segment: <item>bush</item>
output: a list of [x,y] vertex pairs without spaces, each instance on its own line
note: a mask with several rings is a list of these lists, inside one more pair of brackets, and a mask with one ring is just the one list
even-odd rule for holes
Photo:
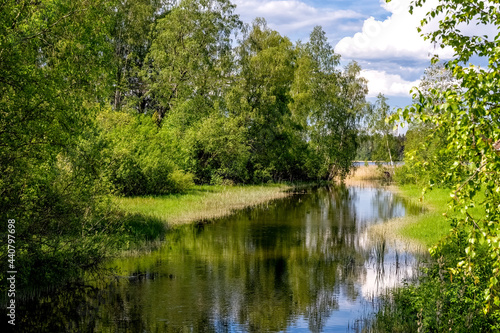
[[138,195],[147,192],[147,186],[146,177],[135,158],[129,154],[122,156],[114,156],[113,159],[110,170],[109,177],[117,192],[126,195]]
[[448,143],[446,134],[435,132],[431,125],[421,124],[412,124],[406,135],[407,139],[405,149],[404,165],[399,167],[395,174],[395,180],[401,184],[415,184],[427,186],[432,179],[437,180],[435,186],[448,187],[453,185],[446,176],[449,172],[453,163],[450,153],[445,150]]
[[[25,178],[23,182],[11,182],[7,194],[17,200],[7,200],[0,214],[5,220],[13,218],[16,220],[16,268],[23,272],[18,281],[22,291],[32,286],[49,286],[81,275],[83,270],[94,267],[110,255],[119,247],[121,241],[120,237],[121,225],[111,214],[108,197],[110,185],[106,175],[107,172],[103,154],[103,143],[90,125],[81,134],[78,141],[67,150],[61,150],[51,159],[51,155],[43,161],[36,161],[20,170]],[[6,252],[0,256],[6,262]],[[24,182],[31,184],[30,188],[22,184]],[[0,272],[0,278],[4,282],[4,275]]]
[[179,170],[175,170],[171,173],[170,173],[168,178],[170,183],[171,188],[173,192],[183,192],[191,188],[194,184],[194,175],[190,173],[186,173]]
[[185,150],[189,151],[189,158],[191,162],[190,169],[196,176],[197,181],[201,183],[221,184],[226,180],[238,183],[246,183],[249,179],[247,168],[250,156],[249,147],[246,137],[246,130],[242,124],[242,120],[236,117],[229,118],[215,114],[201,121],[188,131],[183,145]]
[[397,183],[402,185],[411,184],[416,184],[420,182],[428,183],[428,178],[427,180],[423,180],[421,174],[415,172],[415,168],[413,168],[407,165],[403,165],[396,167],[394,171],[394,179]]
[[134,115],[123,112],[116,112],[108,111],[101,114],[100,123],[104,131],[103,135],[108,144],[108,153],[110,161],[108,169],[108,175],[116,193],[126,195],[168,194],[188,190],[194,183],[192,174],[183,172],[169,157],[171,148],[163,136],[161,131],[149,117],[142,115]]

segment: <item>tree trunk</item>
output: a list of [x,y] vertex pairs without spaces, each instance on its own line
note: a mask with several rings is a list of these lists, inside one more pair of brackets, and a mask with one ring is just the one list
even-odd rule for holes
[[386,133],[385,137],[386,135],[386,142],[387,146],[390,159],[391,167],[393,167],[393,163],[392,156],[390,150],[388,139],[388,135]]

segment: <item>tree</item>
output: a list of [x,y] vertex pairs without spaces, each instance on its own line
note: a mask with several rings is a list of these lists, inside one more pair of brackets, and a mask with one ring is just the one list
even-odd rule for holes
[[[447,269],[456,284],[462,281],[477,289],[477,300],[482,300],[484,313],[497,319],[491,330],[498,330],[498,319],[500,315],[500,290],[498,282],[500,271],[500,233],[498,225],[500,218],[500,157],[495,145],[500,139],[500,73],[499,69],[500,49],[500,34],[493,36],[468,35],[460,31],[463,25],[472,23],[480,27],[491,26],[500,27],[500,18],[497,1],[467,2],[455,0],[444,0],[422,20],[422,27],[438,21],[434,30],[424,35],[426,39],[442,47],[451,47],[455,51],[454,59],[446,63],[445,67],[451,72],[457,83],[442,90],[431,90],[428,95],[415,90],[414,97],[418,102],[400,113],[408,121],[415,118],[423,122],[430,122],[437,130],[446,132],[447,138],[446,151],[452,164],[445,176],[448,181],[454,184],[454,190],[451,194],[453,199],[452,206],[463,212],[464,218],[452,218],[453,229],[446,241],[431,251],[435,256],[439,256],[447,245],[454,244],[460,249],[455,260],[449,261]],[[477,55],[488,61],[488,65],[484,67],[463,66]],[[485,215],[475,216],[470,211],[470,207],[479,206]],[[419,0],[413,2],[413,6],[422,6],[425,1]],[[486,193],[483,201],[478,199],[478,192]],[[462,248],[459,240],[464,240],[465,244]],[[433,103],[437,100],[443,103]]]
[[390,140],[392,143],[394,137],[392,124],[387,121],[389,117],[394,113],[390,111],[390,107],[387,103],[387,98],[383,94],[379,93],[377,97],[375,104],[369,106],[367,110],[366,118],[367,126],[371,135],[379,134],[384,142],[386,151],[390,162],[393,166],[393,161]]
[[114,88],[112,104],[115,110],[120,110],[123,104],[127,104],[130,108],[134,108],[139,112],[144,112],[151,107],[153,102],[146,96],[147,86],[140,74],[145,64],[145,59],[151,47],[151,33],[157,20],[166,14],[171,6],[173,1],[165,0],[128,0],[126,1],[116,1],[112,24],[111,35],[110,41],[114,50],[113,63]]
[[[400,180],[404,182],[417,183],[428,185],[431,179],[435,179],[438,186],[448,186],[451,184],[446,181],[446,174],[451,167],[453,162],[446,150],[448,143],[448,132],[435,126],[432,122],[428,121],[423,122],[412,118],[408,124],[407,139],[405,148],[406,152],[405,164],[400,171]],[[455,89],[457,83],[452,74],[442,63],[435,63],[426,69],[419,85],[418,90],[422,95],[433,99],[433,104],[443,104],[445,100],[435,99],[431,91],[445,91],[449,89]]]
[[[2,3],[0,13],[0,200],[2,220],[16,219],[16,267],[23,272],[18,282],[37,281],[40,285],[72,274],[78,269],[91,266],[103,257],[102,247],[111,246],[110,238],[105,237],[107,206],[103,194],[107,193],[107,183],[103,176],[101,153],[104,143],[99,140],[96,131],[95,114],[110,92],[108,64],[111,58],[111,49],[107,39],[111,9],[108,2],[79,0],[75,1],[10,1]],[[2,251],[1,258],[5,263],[6,251]],[[6,225],[2,224],[1,231],[6,233]]]
[[232,64],[231,45],[231,36],[241,24],[238,17],[234,12],[235,6],[227,0],[182,0],[164,17],[158,20],[154,30],[152,44],[146,60],[148,66],[143,69],[143,79],[149,84],[147,96],[157,102],[153,110],[155,119],[159,123],[169,111],[177,109],[182,110],[182,103],[188,103],[189,112],[184,112],[181,116],[188,123],[206,114],[207,109],[213,108],[215,101],[220,97],[221,93],[228,84]]
[[251,30],[244,38],[237,49],[238,57],[238,75],[234,86],[228,93],[227,99],[228,109],[231,116],[242,118],[247,131],[247,143],[250,147],[251,157],[249,161],[249,166],[252,177],[256,182],[292,178],[301,161],[296,160],[293,152],[295,128],[289,107],[291,101],[290,88],[295,69],[293,45],[289,39],[270,29],[264,19],[255,19]]
[[365,96],[367,92],[366,81],[359,77],[360,67],[355,63],[349,64],[343,71],[338,69],[340,56],[336,54],[327,40],[325,33],[318,25],[312,31],[309,42],[304,45],[299,44],[298,67],[296,72],[292,89],[294,101],[292,105],[294,116],[307,129],[306,139],[312,154],[309,169],[318,176],[322,178],[326,176],[331,179],[337,176],[344,177],[348,172],[355,157],[357,145],[358,122],[365,104]]

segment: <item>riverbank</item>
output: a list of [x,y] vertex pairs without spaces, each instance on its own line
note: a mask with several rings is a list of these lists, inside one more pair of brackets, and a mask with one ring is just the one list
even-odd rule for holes
[[411,204],[421,207],[421,213],[416,215],[410,215],[390,220],[382,224],[372,226],[369,231],[370,233],[378,236],[382,236],[388,240],[413,251],[422,252],[426,252],[428,248],[438,243],[440,239],[448,233],[451,227],[449,222],[443,214],[450,214],[448,206],[450,198],[449,194],[451,190],[437,188],[422,195],[422,187],[415,185],[391,185],[390,190],[407,200]]
[[373,239],[377,240],[382,238],[396,247],[400,249],[412,252],[427,252],[427,249],[437,243],[442,237],[448,233],[450,226],[443,213],[448,213],[448,203],[450,199],[449,194],[450,190],[437,188],[422,195],[422,186],[412,185],[396,185],[391,182],[394,169],[389,166],[363,165],[355,168],[345,182],[347,185],[370,182],[376,182],[379,186],[381,182],[385,182],[385,186],[391,191],[407,200],[410,205],[420,207],[421,214],[407,214],[406,216],[395,218],[380,224],[376,224],[370,227],[367,234]]
[[[495,331],[490,327],[497,327],[497,317],[493,314],[483,312],[485,300],[482,296],[488,285],[489,279],[485,272],[493,266],[493,260],[487,256],[479,255],[476,263],[465,274],[452,270],[462,261],[465,250],[464,242],[460,239],[470,226],[462,228],[462,232],[451,234],[451,222],[447,217],[463,217],[462,213],[453,211],[449,207],[451,189],[434,188],[423,195],[421,186],[411,185],[392,187],[394,191],[411,202],[418,203],[427,210],[419,215],[409,216],[379,225],[370,230],[371,234],[383,233],[386,240],[404,240],[404,242],[421,245],[412,249],[423,251],[441,242],[428,262],[424,275],[420,276],[417,283],[408,283],[403,286],[388,290],[377,307],[375,315],[367,327],[368,332],[415,332],[423,327],[437,327],[441,329],[431,329],[431,331],[464,331],[484,332]],[[472,208],[467,212],[476,219],[484,215],[479,208]],[[482,199],[483,194],[478,194],[478,201]],[[484,249],[479,246],[477,251],[481,253]],[[445,267],[452,267],[448,271]]]
[[[445,216],[459,216],[460,214],[452,211],[449,207],[451,190],[446,188],[435,188],[422,193],[422,186],[416,185],[390,185],[391,190],[406,199],[412,204],[421,206],[423,210],[421,214],[415,215],[409,215],[388,221],[382,224],[375,225],[370,229],[370,233],[384,236],[388,239],[409,246],[414,250],[423,251],[437,244],[444,236],[448,234],[451,228],[450,221]],[[473,208],[469,212],[472,216],[479,217],[483,214],[478,209]]]
[[115,198],[114,201],[120,209],[129,214],[138,214],[160,220],[170,227],[202,220],[212,219],[225,216],[230,214],[236,210],[261,204],[276,199],[288,196],[292,186],[283,184],[273,184],[271,185],[237,186],[216,186],[206,185],[196,186],[183,194],[175,194],[160,196],[130,197],[125,197]]
[[116,197],[112,200],[123,216],[124,226],[130,239],[129,245],[124,251],[129,251],[138,248],[144,248],[144,243],[149,243],[149,247],[154,246],[153,242],[162,240],[167,230],[180,225],[227,216],[237,210],[266,203],[270,201],[288,196],[294,187],[286,184],[268,184],[264,185],[225,186],[203,185],[196,186],[182,194],[173,194],[160,196]]

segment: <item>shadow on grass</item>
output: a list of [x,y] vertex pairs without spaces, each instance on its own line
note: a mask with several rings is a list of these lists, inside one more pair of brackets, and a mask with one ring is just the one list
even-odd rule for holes
[[163,221],[159,219],[154,217],[137,214],[130,214],[126,216],[125,215],[123,225],[128,235],[134,243],[149,242],[159,240],[164,240],[165,235],[169,228]]

